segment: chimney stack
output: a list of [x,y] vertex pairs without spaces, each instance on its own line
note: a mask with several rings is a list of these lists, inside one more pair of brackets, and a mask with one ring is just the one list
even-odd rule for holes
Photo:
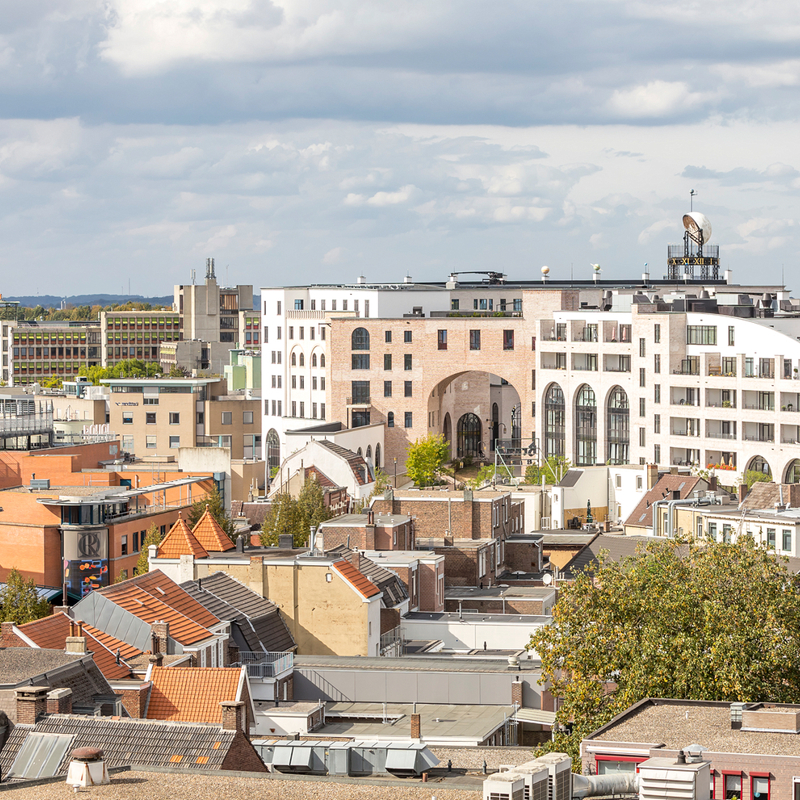
[[151,632],[153,643],[153,653],[168,654],[169,624],[167,621],[156,621],[151,624]]
[[744,501],[746,497],[748,492],[748,488],[746,484],[740,484],[738,488],[738,498],[740,505]]
[[420,714],[415,711],[410,715],[410,737],[415,740],[421,740],[421,729]]
[[244,701],[222,701],[220,704],[222,708],[222,730],[239,730],[246,733],[245,727],[246,715]]
[[46,714],[70,714],[72,711],[72,690],[69,688],[61,688],[50,691],[46,696]]
[[655,485],[658,481],[658,464],[648,464],[646,468],[646,480],[647,490],[650,491]]
[[45,713],[47,704],[47,695],[50,690],[50,686],[28,686],[16,690],[16,724],[35,725],[39,717]]

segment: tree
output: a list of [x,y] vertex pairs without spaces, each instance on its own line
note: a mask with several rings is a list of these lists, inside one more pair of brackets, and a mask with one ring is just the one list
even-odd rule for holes
[[559,726],[570,726],[570,732],[559,732],[547,747],[577,755],[581,739],[639,700],[649,696],[698,700],[799,702],[800,691],[800,577],[788,571],[784,562],[745,535],[732,544],[704,540],[685,543],[673,540],[653,542],[623,561],[611,562],[602,551],[597,568],[579,573],[574,583],[563,586],[553,613],[553,622],[532,635],[528,648],[536,651],[542,662],[542,682],[550,682],[552,693],[560,699],[556,719]]
[[34,579],[25,580],[16,568],[11,568],[7,578],[5,587],[0,590],[0,621],[14,622],[19,625],[47,616],[51,613],[50,605],[45,598],[39,598]]
[[406,473],[417,486],[426,486],[434,483],[442,467],[449,457],[450,453],[450,445],[442,434],[436,435],[430,433],[425,437],[421,438],[408,446],[406,457]]
[[227,512],[221,496],[216,486],[212,490],[206,497],[194,502],[188,511],[186,523],[193,529],[207,508],[212,516],[232,541],[235,541],[236,536],[234,523]]
[[298,507],[298,502],[289,493],[283,492],[276,495],[271,503],[270,510],[263,524],[260,536],[262,546],[278,546],[280,535],[292,534],[293,539],[293,546],[301,547],[306,545],[308,537],[308,530],[303,528],[303,520]]
[[481,466],[475,477],[466,481],[467,486],[472,489],[478,489],[485,484],[491,481],[495,476],[497,471],[495,465],[491,464]]
[[150,545],[159,545],[162,539],[160,529],[153,523],[147,531],[144,541],[141,545],[141,552],[134,571],[135,575],[139,575],[146,574],[149,570],[149,563],[148,558]]
[[540,485],[544,476],[545,483],[553,485],[558,484],[561,480],[566,472],[572,467],[571,461],[567,458],[562,456],[549,456],[541,465],[533,464],[527,467],[525,474],[525,482],[529,484]]
[[757,470],[746,470],[743,475],[743,481],[747,486],[749,491],[755,483],[762,482],[772,482],[773,480],[772,476],[761,471]]
[[312,475],[306,479],[297,499],[298,509],[307,538],[311,526],[317,527],[326,520],[331,518],[331,512],[324,502],[324,493],[316,477]]

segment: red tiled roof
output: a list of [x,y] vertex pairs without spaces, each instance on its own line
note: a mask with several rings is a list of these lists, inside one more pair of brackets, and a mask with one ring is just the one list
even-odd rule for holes
[[367,599],[376,595],[380,594],[380,589],[376,586],[347,560],[336,561],[332,566],[335,570]]
[[701,478],[685,475],[677,475],[667,474],[660,478],[651,490],[647,492],[625,522],[625,526],[649,528],[653,526],[653,503],[657,501],[673,499],[672,493],[677,491],[680,499],[686,499],[698,488],[698,484],[702,482],[704,488],[707,484]]
[[165,621],[169,623],[169,635],[183,645],[190,645],[211,637],[211,632],[176,609],[134,585],[130,585],[120,591],[116,591],[110,598],[113,602],[137,617],[150,624],[157,621]]
[[[87,640],[87,647],[99,669],[108,680],[132,678],[131,669],[122,661],[118,664],[116,660],[116,650],[120,649],[120,657],[139,655],[141,651],[102,632],[90,625],[81,622],[83,635]],[[65,614],[60,612],[50,616],[18,626],[19,631],[41,648],[46,649],[65,650],[66,640],[70,635],[79,636],[78,625]],[[70,624],[74,625],[71,635]]]
[[196,558],[208,558],[208,553],[198,541],[184,520],[180,517],[175,523],[158,546],[158,558],[178,558],[182,555],[192,555]]
[[235,548],[234,544],[216,520],[211,514],[207,506],[205,511],[192,530],[195,538],[202,548],[210,552],[222,552]]
[[221,702],[237,700],[243,668],[211,668],[153,667],[151,674],[152,685],[147,710],[147,719],[221,724],[222,718]]

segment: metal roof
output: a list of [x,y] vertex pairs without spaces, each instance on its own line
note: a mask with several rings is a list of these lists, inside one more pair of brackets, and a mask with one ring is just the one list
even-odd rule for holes
[[47,505],[65,506],[87,504],[107,504],[155,492],[165,491],[182,486],[187,486],[214,477],[210,474],[203,476],[188,477],[132,489],[125,489],[121,487],[110,487],[96,492],[89,496],[72,495],[68,494],[61,495],[57,498],[47,497],[38,498],[36,502]]

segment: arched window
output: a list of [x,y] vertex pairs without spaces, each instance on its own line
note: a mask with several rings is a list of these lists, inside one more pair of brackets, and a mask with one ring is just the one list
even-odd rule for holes
[[381,465],[381,448],[380,444],[376,444],[375,453],[375,466],[377,470]]
[[544,428],[545,440],[544,444],[545,458],[565,456],[565,404],[563,392],[560,386],[554,383],[550,385],[545,395],[544,406],[545,411]]
[[297,363],[296,354],[295,352],[292,352],[291,357],[291,365],[295,367]]
[[496,441],[500,436],[499,407],[497,403],[493,403],[492,408],[492,430],[490,448],[494,451]]
[[299,366],[302,367],[303,367],[305,362],[304,355],[303,353],[300,353],[299,360]]
[[357,328],[352,332],[351,341],[351,350],[370,350],[370,339],[368,331],[364,328]]
[[482,425],[480,419],[473,413],[466,413],[458,420],[457,427],[457,458],[472,457],[478,457],[482,455]]
[[324,368],[326,364],[325,363],[325,356],[326,355],[322,354],[320,356],[320,367]]
[[280,466],[280,439],[276,429],[270,429],[266,438],[268,468],[271,476],[272,471]]
[[363,457],[362,447],[358,447],[357,451],[357,455]]
[[789,465],[786,471],[786,477],[785,482],[791,484],[796,483],[800,483],[800,460],[795,458]]
[[575,462],[577,466],[588,466],[595,465],[597,461],[597,413],[595,392],[588,385],[584,385],[580,388],[575,402],[576,448]]
[[388,412],[387,415],[387,425],[390,429],[394,427],[394,412]]
[[317,367],[317,362],[318,364],[316,352],[312,355],[311,366],[313,367]]
[[366,452],[366,458],[371,460],[372,456],[372,450],[371,445],[368,445]]
[[449,412],[444,415],[445,416],[443,424],[443,434],[446,441],[450,442],[452,439],[452,427],[451,418]]
[[747,471],[759,472],[766,475],[771,476],[772,474],[771,469],[767,461],[759,455],[754,457],[751,460],[747,468]]
[[630,414],[628,397],[626,393],[621,387],[617,386],[613,390],[609,398],[607,408],[607,462],[613,465],[629,464],[629,420]]

